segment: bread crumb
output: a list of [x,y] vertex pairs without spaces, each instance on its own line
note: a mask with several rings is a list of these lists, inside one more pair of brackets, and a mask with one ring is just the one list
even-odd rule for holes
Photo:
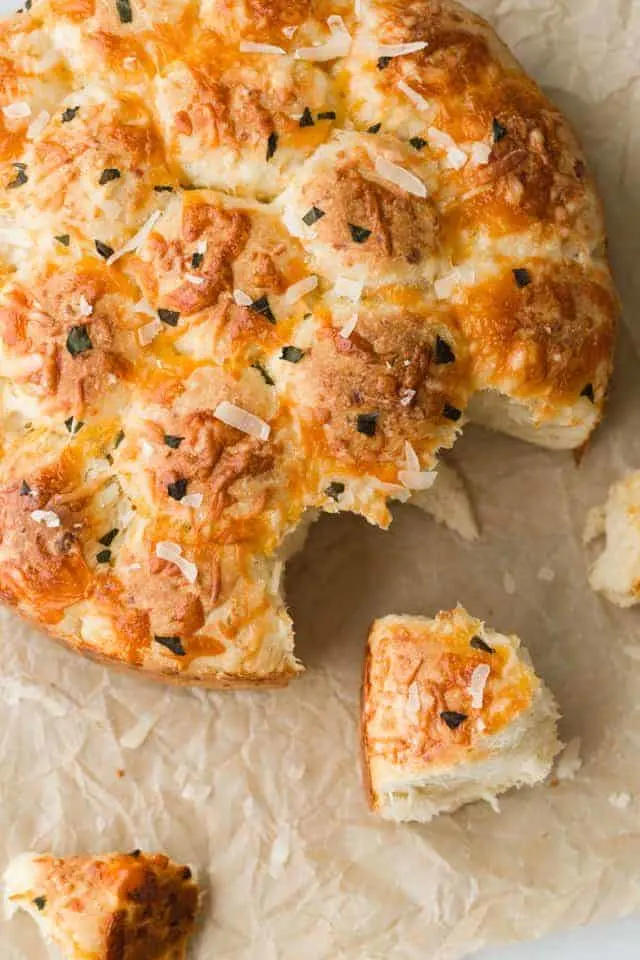
[[617,809],[623,810],[628,808],[631,804],[632,798],[631,794],[627,792],[620,792],[616,793],[609,794],[609,801],[610,805]]
[[559,781],[572,780],[582,765],[582,758],[580,757],[581,737],[574,737],[568,743],[559,758],[556,769],[556,776]]
[[539,570],[537,575],[538,579],[544,582],[553,582],[556,576],[555,572],[552,568],[544,566]]

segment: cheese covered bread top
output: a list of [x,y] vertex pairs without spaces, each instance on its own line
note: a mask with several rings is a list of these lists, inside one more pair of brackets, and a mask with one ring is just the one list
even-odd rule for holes
[[87,855],[59,858],[49,855],[23,854],[12,861],[5,875],[8,903],[25,909],[34,917],[47,940],[58,946],[67,960],[184,960],[187,937],[192,933],[199,900],[198,887],[192,878],[190,868],[175,863],[163,854],[144,854],[137,850],[129,854]]
[[0,397],[2,474],[0,488],[0,596],[76,649],[164,678],[214,684],[285,681],[299,669],[279,585],[286,541],[309,510],[351,510],[385,527],[390,519],[386,501],[425,487],[438,450],[454,444],[471,397],[489,389],[512,399],[534,426],[557,422],[574,427],[582,441],[599,418],[609,377],[617,304],[608,269],[599,201],[575,135],[482,20],[453,3],[436,0],[334,0],[35,0],[29,10],[2,25],[0,38]]
[[440,613],[433,618],[387,616],[375,622],[369,635],[363,694],[363,733],[365,753],[375,781],[405,782],[421,775],[444,773],[460,765],[485,760],[514,720],[529,710],[541,685],[526,657],[520,656],[518,637],[500,635],[460,608]]

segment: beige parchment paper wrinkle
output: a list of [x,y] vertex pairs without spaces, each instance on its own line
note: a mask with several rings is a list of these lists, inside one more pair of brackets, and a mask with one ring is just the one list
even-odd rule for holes
[[[412,507],[398,507],[392,529],[386,534],[353,517],[324,518],[313,528],[305,551],[291,563],[286,586],[307,673],[285,691],[235,693],[170,690],[93,665],[61,649],[6,612],[0,613],[0,868],[23,848],[62,853],[133,848],[161,849],[194,865],[207,889],[201,928],[193,946],[193,958],[236,960],[454,960],[490,942],[540,936],[560,928],[618,917],[640,907],[640,611],[618,611],[589,592],[581,534],[587,507],[603,501],[609,482],[640,463],[640,6],[635,0],[481,0],[472,6],[490,19],[524,64],[575,123],[596,171],[607,207],[612,256],[625,311],[617,374],[607,420],[578,470],[571,455],[546,451],[470,428],[453,454],[470,486],[483,531],[480,542],[467,545]],[[581,737],[584,763],[574,780],[505,796],[499,815],[482,803],[423,827],[378,823],[365,808],[359,777],[357,721],[362,648],[370,619],[392,612],[432,614],[459,601],[500,630],[519,632],[563,707],[562,737]],[[28,917],[0,923],[1,960],[42,960],[48,955]],[[622,810],[609,801],[615,793],[630,793],[632,802]],[[505,572],[513,578],[515,593],[505,591]],[[555,572],[553,580],[538,577],[542,567]]]

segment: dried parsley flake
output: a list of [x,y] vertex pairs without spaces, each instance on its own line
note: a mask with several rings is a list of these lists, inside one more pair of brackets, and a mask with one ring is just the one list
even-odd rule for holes
[[68,351],[73,357],[92,349],[93,345],[89,335],[87,325],[83,325],[75,326],[71,328],[67,337],[66,346]]

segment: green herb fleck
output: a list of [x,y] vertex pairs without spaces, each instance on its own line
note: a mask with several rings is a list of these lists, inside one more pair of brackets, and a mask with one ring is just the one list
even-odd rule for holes
[[367,414],[358,414],[356,424],[358,432],[370,437],[374,436],[376,432],[379,415],[378,413],[371,413]]
[[335,501],[337,501],[345,489],[345,484],[341,482],[333,481],[327,486],[325,492],[327,496]]
[[22,480],[19,490],[19,496],[26,496],[31,494],[31,489],[25,480]]
[[514,278],[517,286],[522,289],[528,286],[532,281],[531,275],[527,269],[523,268],[517,268],[513,270]]
[[97,253],[105,260],[112,256],[114,252],[113,248],[99,240],[95,239],[94,242]]
[[314,224],[320,219],[325,216],[325,211],[324,211],[316,206],[312,206],[305,214],[302,218],[303,222],[308,226],[312,226]]
[[186,651],[183,646],[181,640],[178,636],[163,636],[155,635],[154,638],[155,642],[165,647],[178,656],[186,656]]
[[305,107],[302,115],[299,122],[299,126],[304,128],[305,127],[313,126],[314,122],[312,114],[309,107]]
[[78,105],[74,107],[69,107],[65,109],[61,116],[61,120],[64,124],[73,120],[77,114],[80,108]]
[[462,414],[461,410],[445,402],[443,409],[443,416],[448,419],[455,422],[461,419]]
[[177,501],[179,501],[186,495],[188,483],[187,479],[181,478],[172,483],[168,484],[167,491],[170,497]]
[[349,223],[348,225],[353,241],[360,244],[365,242],[370,236],[372,231],[367,228]]
[[13,189],[25,184],[28,180],[28,176],[26,172],[26,164],[17,162],[14,162],[12,165],[17,171],[16,177],[7,185],[7,189]]
[[453,730],[457,729],[468,717],[464,714],[454,711],[442,711],[440,714],[441,719],[445,722],[448,727]]
[[289,345],[282,348],[280,356],[281,359],[292,363],[298,363],[304,356],[304,351],[295,346]]
[[112,528],[109,532],[102,536],[98,541],[100,544],[106,547],[110,547],[113,541],[119,532],[119,528]]
[[169,185],[155,185],[153,188],[155,192],[159,193],[168,192],[173,192],[174,190],[173,186]]
[[380,130],[382,126],[381,122],[377,122],[369,127],[366,131],[370,134],[377,134]]
[[419,151],[423,149],[427,145],[427,141],[420,137],[416,136],[409,139],[409,144],[415,149]]
[[593,404],[595,401],[595,394],[593,385],[590,383],[585,386],[581,392],[580,396],[589,399]]
[[438,335],[436,338],[434,358],[436,364],[448,364],[455,361],[455,355],[449,344]]
[[266,384],[270,386],[274,386],[275,382],[268,372],[260,362],[256,361],[250,365],[259,372],[263,379]]
[[74,435],[78,433],[80,429],[84,426],[84,422],[80,420],[76,420],[73,416],[64,420],[65,426],[70,434]]
[[76,356],[88,350],[92,349],[93,345],[88,332],[87,325],[81,325],[72,327],[69,332],[66,343],[67,350],[72,356]]
[[164,443],[172,449],[178,449],[185,438],[180,436],[174,435],[164,435]]
[[116,168],[105,168],[102,172],[99,179],[99,184],[104,185],[108,183],[121,177],[121,172]]
[[273,132],[268,136],[266,155],[266,160],[267,162],[271,160],[275,153],[278,145],[278,133]]
[[332,110],[329,111],[325,111],[318,113],[318,120],[336,120],[336,112]]
[[61,235],[57,235],[53,237],[57,242],[66,247],[69,247],[70,243],[70,234],[65,234]]
[[475,649],[477,649],[490,654],[492,654],[496,651],[480,637],[474,636],[470,642],[470,646]]
[[39,911],[43,911],[46,905],[47,901],[46,896],[38,896],[33,899],[33,902],[36,906]]
[[114,449],[117,449],[124,439],[125,436],[124,431],[120,430],[116,436],[114,442]]
[[377,61],[377,68],[380,70],[384,70],[390,63],[392,58],[388,56],[380,56]]
[[264,295],[248,305],[250,310],[263,316],[269,323],[276,324],[276,319],[270,307],[268,299],[266,295]]
[[110,561],[112,554],[111,550],[106,549],[99,552],[96,556],[96,561],[99,563],[107,563]]
[[163,308],[159,308],[157,312],[159,319],[165,324],[172,327],[176,327],[178,323],[180,315],[179,312]]
[[492,123],[492,131],[494,143],[498,143],[507,136],[508,131],[506,127],[499,122],[495,117]]
[[204,258],[204,254],[200,252],[196,252],[192,255],[191,262],[191,267],[194,269],[198,269],[202,265]]
[[128,24],[132,22],[133,18],[130,0],[116,0],[116,7],[120,21],[124,24]]

